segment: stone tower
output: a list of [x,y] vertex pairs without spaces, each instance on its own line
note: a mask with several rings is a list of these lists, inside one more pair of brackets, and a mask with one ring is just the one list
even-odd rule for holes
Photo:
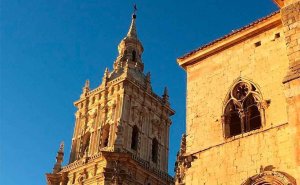
[[57,162],[52,173],[46,174],[48,184],[53,185],[82,184],[97,185],[116,184],[129,184],[166,185],[173,184],[173,179],[168,174],[169,130],[171,123],[170,117],[175,113],[170,107],[167,89],[165,89],[162,96],[159,96],[152,91],[150,73],[144,74],[144,64],[142,60],[143,46],[137,36],[136,25],[136,14],[132,14],[132,21],[128,32],[124,39],[119,43],[118,50],[119,54],[113,65],[113,70],[106,69],[103,76],[101,85],[94,89],[90,89],[89,80],[86,81],[79,99],[74,104],[77,108],[70,158],[68,165],[61,167],[63,156],[63,147],[60,148],[57,157]]

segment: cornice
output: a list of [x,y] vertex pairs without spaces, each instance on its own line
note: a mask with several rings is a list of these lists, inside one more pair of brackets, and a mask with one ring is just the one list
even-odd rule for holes
[[208,57],[216,54],[222,51],[240,43],[248,39],[264,32],[278,26],[282,24],[281,19],[281,17],[279,11],[277,11],[273,13],[250,24],[232,32],[220,38],[201,47],[192,51],[189,53],[177,59],[178,64],[186,70],[186,66],[193,64],[193,63],[198,62]]

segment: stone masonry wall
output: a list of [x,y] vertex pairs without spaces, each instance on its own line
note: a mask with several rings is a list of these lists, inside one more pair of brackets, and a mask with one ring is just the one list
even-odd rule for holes
[[199,153],[194,156],[198,157],[192,163],[192,167],[187,170],[185,181],[187,185],[201,185],[205,184],[212,185],[239,185],[246,181],[250,177],[260,173],[260,169],[269,166],[275,170],[286,172],[295,177],[296,173],[294,166],[294,160],[291,156],[291,152],[293,151],[293,146],[289,139],[291,136],[287,123],[286,124],[261,132],[238,138],[227,143],[225,143]]
[[[240,184],[248,178],[258,173],[261,166],[273,165],[277,171],[284,171],[293,176],[296,176],[294,160],[293,145],[287,114],[287,105],[282,81],[288,71],[289,63],[286,51],[286,45],[282,25],[280,25],[225,50],[187,67],[187,126],[186,151],[187,155],[192,154],[198,158],[193,161],[186,174],[186,184]],[[235,80],[240,77],[247,79],[253,82],[259,88],[264,100],[271,100],[270,106],[265,111],[265,120],[261,129],[253,131],[227,139],[225,139],[221,117],[223,113],[224,103],[226,97]],[[257,44],[259,41],[261,45]]]

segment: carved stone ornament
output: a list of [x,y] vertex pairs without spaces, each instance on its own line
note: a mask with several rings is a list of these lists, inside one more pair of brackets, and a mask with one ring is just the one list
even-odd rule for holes
[[[265,109],[269,106],[270,102],[270,100],[263,100],[262,96],[258,89],[254,86],[254,84],[246,80],[240,79],[239,79],[232,88],[226,99],[224,106],[224,112],[238,111],[240,118],[244,117],[245,112],[244,114],[245,105],[253,100],[253,104],[256,104],[259,108],[260,109]],[[223,114],[222,121],[224,124],[224,116]]]
[[95,118],[97,114],[97,109],[95,108],[88,111],[89,118],[90,117],[91,118]]
[[86,132],[94,130],[93,129],[93,124],[95,123],[95,119],[97,114],[97,109],[95,108],[88,111],[88,120]]
[[269,100],[264,100],[259,103],[261,109],[267,109],[270,105],[271,101]]
[[118,163],[120,163],[119,161],[115,161],[114,167],[113,170],[111,182],[114,184],[118,184],[122,183],[122,179],[121,174],[122,173],[121,169],[121,165]]
[[251,177],[245,182],[241,185],[268,185],[270,184],[275,185],[296,185],[296,181],[291,177],[285,173],[284,172],[274,171],[264,171],[260,173]]
[[80,171],[79,176],[77,181],[79,182],[77,183],[82,183],[83,181],[87,179],[87,172],[85,171],[81,172]]
[[249,94],[252,89],[251,88],[251,84],[244,82],[238,82],[240,83],[236,84],[232,91],[232,96],[238,100],[242,100]]

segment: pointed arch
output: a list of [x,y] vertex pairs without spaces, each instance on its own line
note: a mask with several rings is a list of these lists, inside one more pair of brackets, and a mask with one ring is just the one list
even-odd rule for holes
[[[240,78],[235,79],[232,84],[229,88],[224,99],[223,104],[224,105],[229,101],[227,100],[230,100],[232,96],[232,92],[234,88],[238,83],[243,82],[247,83],[251,85],[253,91],[251,92],[254,94],[255,94],[256,99],[262,100],[263,98],[262,93],[261,93],[259,85],[255,83],[251,80],[247,78],[242,77],[238,77]],[[225,107],[225,106],[224,107],[223,105],[223,111]]]
[[247,179],[242,185],[296,185],[296,181],[294,178],[287,174],[283,172],[273,171],[265,171],[261,173],[253,176]]
[[258,105],[259,102],[257,102],[252,94],[251,94],[244,100],[243,105],[243,106],[245,114],[245,131],[249,131],[259,129],[262,125],[261,113],[260,113]]
[[260,104],[262,100],[262,96],[260,92],[258,87],[252,82],[245,79],[239,78],[234,82],[226,96],[224,101],[225,103],[223,107],[223,113],[224,135],[226,138],[238,135],[247,132],[258,129],[262,127],[262,120],[263,111],[261,108]]
[[241,128],[242,123],[240,118],[238,106],[235,104],[233,100],[229,101],[226,107],[224,112],[225,122],[225,135],[228,136],[234,136],[242,133],[242,126]]

